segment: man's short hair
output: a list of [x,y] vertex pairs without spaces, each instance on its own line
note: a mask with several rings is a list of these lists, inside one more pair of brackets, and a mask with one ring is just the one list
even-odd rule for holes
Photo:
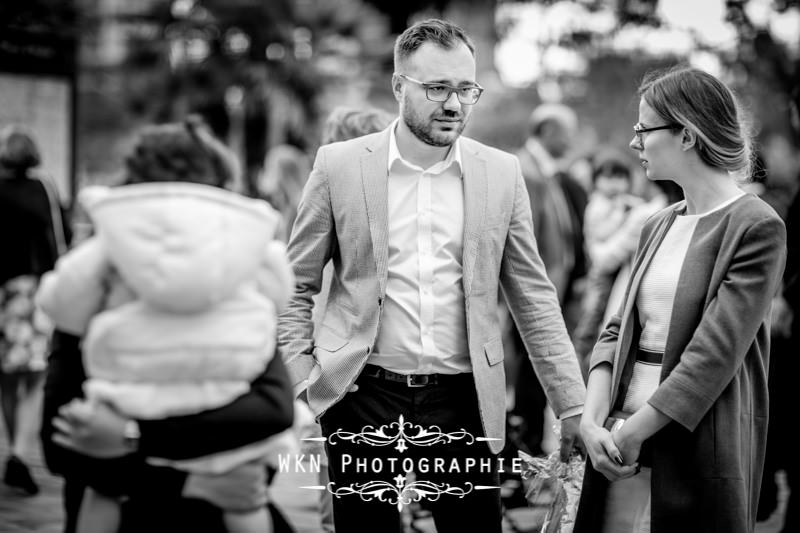
[[446,49],[451,49],[464,42],[474,57],[475,49],[472,41],[462,28],[450,22],[439,19],[427,19],[416,23],[407,29],[396,39],[394,49],[394,70],[399,73],[401,64],[412,54],[428,41]]
[[546,103],[540,105],[534,109],[529,119],[529,134],[535,137],[540,136],[543,125],[552,122],[556,123],[571,130],[577,129],[578,120],[576,113],[569,107],[563,104],[551,103]]

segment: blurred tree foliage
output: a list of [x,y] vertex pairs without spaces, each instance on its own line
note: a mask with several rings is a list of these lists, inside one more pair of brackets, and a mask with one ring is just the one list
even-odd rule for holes
[[[719,9],[719,20],[705,20],[700,16],[709,11],[698,8],[693,26],[678,27],[666,14],[677,10],[686,11],[685,5],[675,0],[534,0],[528,2],[500,2],[498,30],[500,44],[522,26],[542,32],[534,37],[528,36],[516,37],[539,56],[528,61],[540,64],[531,84],[545,100],[553,95],[546,91],[556,86],[556,98],[583,97],[589,75],[596,71],[594,63],[606,57],[630,58],[649,70],[649,63],[660,64],[690,63],[715,71],[746,96],[763,134],[790,134],[789,110],[800,105],[800,32],[776,34],[774,21],[778,18],[793,19],[796,28],[800,19],[800,0],[727,0]],[[709,34],[721,26],[731,33],[727,42],[715,42]],[[542,18],[541,29],[535,27]],[[635,84],[633,79],[626,83]]]
[[[394,36],[422,14],[443,16],[461,23],[479,42],[479,66],[490,65],[479,74],[488,89],[468,133],[508,149],[521,142],[525,118],[535,104],[550,97],[555,82],[566,102],[576,106],[588,126],[584,141],[587,147],[599,138],[627,140],[630,120],[622,111],[636,113],[630,97],[642,72],[655,66],[687,61],[681,54],[653,56],[633,50],[619,51],[613,48],[614,36],[636,27],[647,35],[665,26],[659,14],[659,0],[534,0],[517,3],[543,6],[576,5],[588,13],[613,12],[613,27],[595,31],[573,20],[565,33],[550,32],[553,46],[588,59],[582,72],[540,77],[533,85],[509,87],[494,75],[494,46],[510,31],[513,21],[492,16],[514,2],[499,0],[408,0],[400,3],[375,0],[44,0],[3,0],[0,4],[0,27],[24,28],[70,36],[80,41],[79,112],[79,159],[86,174],[107,173],[118,166],[126,139],[139,123],[180,119],[191,111],[203,114],[218,134],[241,154],[250,188],[269,148],[287,142],[310,152],[316,146],[319,119],[334,105],[362,102],[394,107],[394,102],[386,91]],[[747,89],[765,131],[789,132],[787,116],[792,99],[798,105],[799,54],[748,16],[748,4],[763,0],[726,0],[726,17],[737,33],[732,50],[713,50],[699,42],[695,48],[716,55],[733,82]],[[777,13],[798,9],[799,0],[773,0],[769,8]],[[564,67],[570,56],[554,55],[551,62]],[[513,68],[520,69],[533,59],[523,57]]]
[[[218,135],[227,140],[245,162],[246,183],[251,192],[268,148],[285,142],[308,150],[316,145],[316,125],[320,116],[320,101],[329,86],[352,82],[352,78],[379,67],[391,45],[385,16],[360,0],[142,0],[133,3],[122,0],[10,0],[19,6],[11,15],[31,26],[49,18],[65,21],[51,7],[55,5],[68,6],[73,16],[66,24],[54,23],[80,37],[80,128],[82,169],[88,174],[106,174],[113,170],[131,132],[141,123],[179,120],[189,112],[203,115]],[[11,11],[4,1],[0,15]]]

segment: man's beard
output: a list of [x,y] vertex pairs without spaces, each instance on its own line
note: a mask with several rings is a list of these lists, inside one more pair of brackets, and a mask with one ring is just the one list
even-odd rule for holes
[[[416,137],[423,142],[431,146],[442,147],[450,146],[461,134],[466,125],[466,116],[462,113],[445,110],[441,110],[433,116],[423,117],[414,112],[413,108],[407,100],[404,108],[402,117],[405,123]],[[434,118],[461,119],[460,123],[453,123],[454,129],[450,132],[445,133],[435,132],[432,122]]]

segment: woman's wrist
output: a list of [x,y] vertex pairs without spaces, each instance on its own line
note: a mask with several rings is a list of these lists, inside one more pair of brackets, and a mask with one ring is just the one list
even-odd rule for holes
[[613,432],[616,435],[615,440],[618,442],[624,442],[627,446],[640,447],[644,440],[638,428],[635,420],[632,421],[633,416],[620,424]]
[[596,416],[591,413],[584,411],[581,417],[580,422],[580,427],[584,427],[591,428],[596,427],[602,425],[599,420],[597,416]]
[[671,419],[648,404],[646,404],[628,418],[620,429],[620,437],[629,442],[640,445],[646,440],[666,425]]
[[610,411],[610,396],[609,391],[611,387],[611,376],[612,368],[611,364],[603,362],[598,364],[590,371],[588,380],[586,397],[581,420],[581,426],[585,423],[594,426],[603,426],[607,418]]

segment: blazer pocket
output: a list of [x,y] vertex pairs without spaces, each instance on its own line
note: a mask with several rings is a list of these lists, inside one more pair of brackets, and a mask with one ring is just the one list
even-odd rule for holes
[[493,366],[504,361],[504,354],[503,350],[502,339],[498,337],[485,343],[483,347],[489,365]]
[[328,327],[322,326],[320,329],[320,333],[318,337],[315,341],[315,347],[330,352],[336,352],[350,342],[336,333]]

